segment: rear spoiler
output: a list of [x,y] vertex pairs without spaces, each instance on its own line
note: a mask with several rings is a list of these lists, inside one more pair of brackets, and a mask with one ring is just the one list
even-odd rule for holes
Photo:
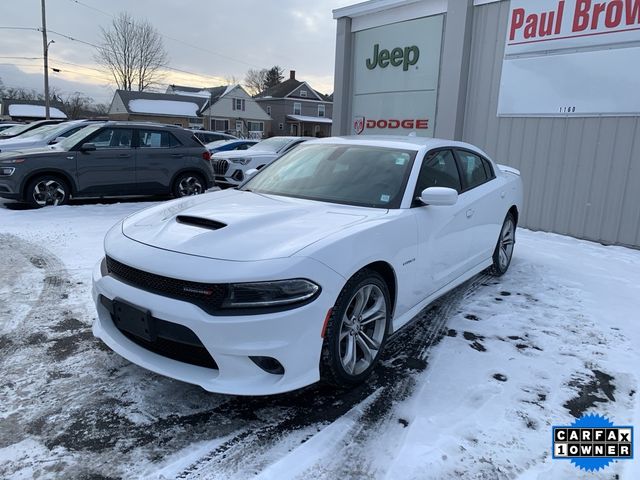
[[520,176],[520,172],[519,170],[512,167],[506,166],[507,165],[497,164],[498,167],[502,172],[514,174]]

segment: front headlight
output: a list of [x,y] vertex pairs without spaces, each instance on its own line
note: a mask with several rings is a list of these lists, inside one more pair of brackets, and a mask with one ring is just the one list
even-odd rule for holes
[[25,159],[23,158],[11,158],[13,159],[8,159],[0,161],[1,164],[20,164],[25,162]]
[[236,164],[247,165],[251,160],[251,158],[231,158],[230,160],[231,162]]
[[263,282],[230,284],[227,295],[222,304],[222,308],[247,308],[281,306],[303,302],[313,297],[321,289],[318,285],[308,280],[302,279],[284,280]]

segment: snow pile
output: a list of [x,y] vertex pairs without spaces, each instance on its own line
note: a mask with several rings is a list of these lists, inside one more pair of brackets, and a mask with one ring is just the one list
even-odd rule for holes
[[199,106],[195,103],[170,100],[159,100],[139,99],[129,100],[129,110],[135,113],[187,117],[197,117]]

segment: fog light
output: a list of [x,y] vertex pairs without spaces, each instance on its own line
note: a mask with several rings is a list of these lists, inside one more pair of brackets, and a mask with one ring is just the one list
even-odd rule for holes
[[284,375],[284,368],[280,362],[274,358],[270,357],[260,356],[250,356],[249,358],[259,367],[268,373],[276,375]]
[[15,167],[1,167],[0,170],[0,176],[10,176],[14,173],[15,169]]

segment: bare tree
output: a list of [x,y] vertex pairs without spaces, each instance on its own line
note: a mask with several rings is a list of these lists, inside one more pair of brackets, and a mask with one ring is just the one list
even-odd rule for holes
[[88,115],[88,113],[94,110],[94,100],[80,92],[75,92],[68,96],[63,102],[66,115],[70,119],[78,119]]
[[102,40],[95,56],[97,62],[106,68],[113,77],[119,89],[144,91],[151,86],[160,82],[162,78],[162,68],[168,64],[168,57],[160,34],[147,20],[137,20],[127,13],[123,12],[116,16],[108,30],[101,28]]
[[251,69],[247,71],[245,77],[244,84],[247,90],[252,96],[256,95],[264,90],[264,86],[266,77],[267,69],[257,70]]
[[240,80],[234,75],[227,75],[223,78],[225,85],[236,85],[240,84]]
[[252,69],[248,70],[246,74],[244,84],[250,94],[254,96],[269,88],[279,84],[283,79],[283,69],[278,66],[274,66],[273,68],[257,70]]

